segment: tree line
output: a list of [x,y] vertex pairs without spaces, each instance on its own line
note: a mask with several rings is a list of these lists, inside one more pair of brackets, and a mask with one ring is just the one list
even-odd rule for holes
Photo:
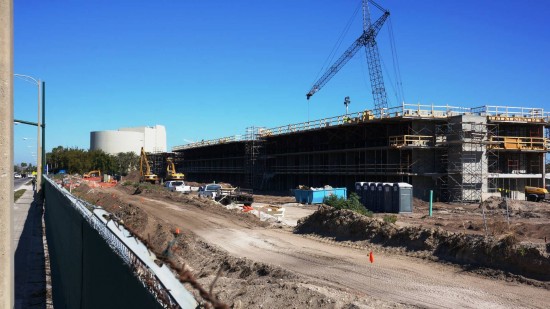
[[62,170],[71,174],[77,173],[82,174],[94,170],[101,170],[102,173],[110,174],[127,175],[130,171],[138,169],[140,156],[132,152],[122,152],[115,155],[108,154],[101,150],[88,150],[76,148],[66,148],[59,146],[52,149],[52,152],[46,153],[46,162],[50,173],[56,173]]

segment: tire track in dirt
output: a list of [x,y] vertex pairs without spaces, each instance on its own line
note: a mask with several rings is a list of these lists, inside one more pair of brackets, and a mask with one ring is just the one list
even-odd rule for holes
[[365,251],[335,245],[294,234],[284,230],[255,228],[215,213],[205,211],[196,207],[147,199],[147,203],[140,203],[141,207],[151,214],[163,220],[192,231],[207,242],[217,246],[236,256],[241,256],[253,260],[280,266],[309,278],[318,285],[341,288],[361,297],[370,296],[380,299],[426,307],[451,308],[494,308],[517,307],[546,308],[550,307],[550,292],[542,289],[520,284],[488,279],[462,272],[459,268],[402,256],[392,256],[384,254],[376,254],[375,264],[369,264]]

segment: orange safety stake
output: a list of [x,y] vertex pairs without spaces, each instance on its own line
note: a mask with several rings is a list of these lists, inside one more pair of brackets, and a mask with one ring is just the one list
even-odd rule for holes
[[178,228],[176,228],[175,232],[178,236],[180,233],[180,229]]
[[374,258],[372,250],[369,255],[369,259],[371,263],[374,263]]

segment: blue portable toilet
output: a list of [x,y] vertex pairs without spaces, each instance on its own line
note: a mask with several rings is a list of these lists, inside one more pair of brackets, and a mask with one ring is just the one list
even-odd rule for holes
[[400,213],[411,213],[413,210],[413,185],[406,183],[395,183],[393,186],[392,208],[393,212]]
[[366,209],[370,209],[369,206],[370,208],[369,204],[371,203],[371,198],[370,183],[368,182],[364,182],[363,185],[363,191],[364,201],[366,201],[362,204],[364,205]]
[[383,183],[383,192],[384,198],[383,211],[386,213],[391,213],[392,211],[393,187],[393,183]]
[[376,186],[376,192],[377,190],[376,197],[377,197],[376,200],[375,211],[378,212],[383,212],[384,210],[384,193],[383,189],[384,187],[383,183],[377,183]]
[[369,184],[369,190],[370,194],[368,210],[369,208],[369,210],[374,212],[377,201],[377,191],[376,182],[375,184],[374,182]]
[[356,182],[355,185],[355,192],[360,198],[360,200],[361,204],[365,205],[365,201],[366,202],[364,198],[363,186],[364,182]]

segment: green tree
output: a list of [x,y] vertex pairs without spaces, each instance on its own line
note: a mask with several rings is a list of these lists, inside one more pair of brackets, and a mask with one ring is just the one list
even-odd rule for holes
[[114,161],[117,169],[116,169],[118,174],[122,175],[126,175],[130,172],[137,169],[137,168],[139,164],[139,156],[133,152],[121,152],[114,156]]
[[116,166],[114,158],[110,155],[101,150],[94,150],[88,152],[89,157],[89,161],[91,165],[89,170],[95,170],[99,169],[104,173],[112,174],[116,170]]

